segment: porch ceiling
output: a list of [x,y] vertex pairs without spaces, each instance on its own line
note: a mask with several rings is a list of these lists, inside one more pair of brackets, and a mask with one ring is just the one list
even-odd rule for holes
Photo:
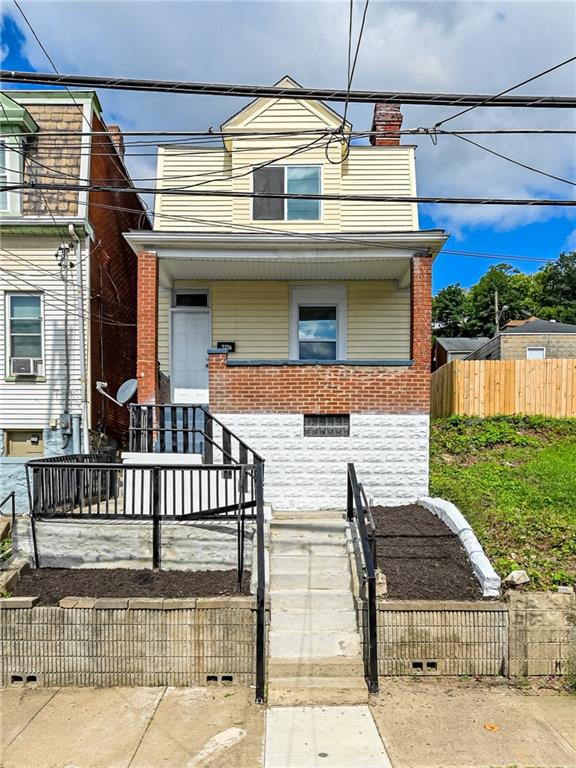
[[297,259],[295,254],[291,254],[291,258],[251,258],[242,253],[242,258],[235,258],[228,254],[226,259],[202,258],[160,258],[160,271],[163,280],[296,280],[403,280],[410,267],[410,257],[369,259],[365,258],[328,259],[312,253],[301,253]]

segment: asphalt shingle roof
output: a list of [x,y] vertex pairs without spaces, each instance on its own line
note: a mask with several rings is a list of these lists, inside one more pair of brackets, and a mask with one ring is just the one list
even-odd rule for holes
[[576,324],[571,324],[561,323],[545,320],[535,319],[514,327],[502,329],[502,334],[565,334],[569,333],[576,334]]
[[489,337],[473,337],[469,338],[463,337],[450,338],[446,337],[437,337],[436,342],[448,352],[470,352],[474,351],[484,344],[489,341]]

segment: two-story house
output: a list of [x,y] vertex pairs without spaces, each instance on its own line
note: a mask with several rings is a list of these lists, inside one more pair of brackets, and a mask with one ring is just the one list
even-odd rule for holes
[[92,450],[110,439],[121,440],[127,426],[127,411],[99,394],[95,382],[105,382],[112,396],[122,382],[136,375],[136,257],[121,234],[128,229],[149,227],[144,207],[135,193],[33,189],[34,183],[103,184],[125,187],[131,183],[124,164],[123,139],[116,125],[107,127],[95,93],[37,90],[0,93],[0,184],[8,189],[0,193],[0,498],[17,488],[19,508],[27,508],[23,462],[29,458]]
[[[412,202],[358,201],[358,195],[415,196],[415,147],[400,144],[398,132],[402,119],[398,106],[376,105],[369,145],[346,144],[351,125],[321,102],[260,98],[222,124],[223,142],[217,146],[166,145],[159,149],[154,232],[131,231],[126,237],[138,258],[138,375],[140,403],[202,403],[266,460],[266,499],[277,508],[311,509],[344,504],[346,462],[353,460],[376,502],[411,502],[428,491],[428,455],[432,261],[447,239],[443,230],[420,230],[417,206]],[[279,84],[294,87],[294,81],[285,77]]]

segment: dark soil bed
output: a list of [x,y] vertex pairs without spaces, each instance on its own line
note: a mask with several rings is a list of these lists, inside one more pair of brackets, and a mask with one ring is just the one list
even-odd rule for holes
[[377,565],[386,576],[389,599],[440,599],[444,600],[479,599],[483,596],[480,586],[472,570],[470,563],[457,535],[453,534],[442,521],[426,509],[417,505],[408,505],[393,507],[375,506],[372,511],[376,528],[377,544]]
[[120,568],[108,569],[75,569],[41,568],[37,570],[25,568],[20,579],[11,591],[12,596],[39,596],[41,605],[57,605],[59,600],[67,596],[96,598],[103,597],[157,597],[164,598],[228,596],[242,594],[249,595],[250,573],[244,572],[241,594],[237,588],[237,572],[233,570],[209,571],[167,571],[137,570]]

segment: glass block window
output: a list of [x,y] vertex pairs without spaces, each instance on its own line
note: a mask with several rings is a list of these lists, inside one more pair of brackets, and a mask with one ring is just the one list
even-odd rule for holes
[[349,414],[332,415],[324,414],[306,414],[304,417],[304,437],[350,437],[350,418]]
[[299,360],[337,360],[337,307],[333,305],[324,305],[320,306],[310,305],[299,305],[298,310],[298,338]]

